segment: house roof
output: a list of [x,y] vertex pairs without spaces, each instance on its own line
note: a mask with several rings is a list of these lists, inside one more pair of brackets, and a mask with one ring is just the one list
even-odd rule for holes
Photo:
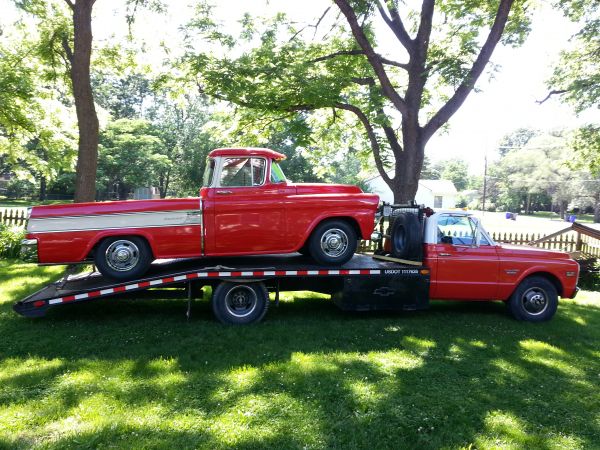
[[438,194],[456,194],[457,190],[452,181],[450,180],[420,180],[419,185],[429,190],[433,193]]
[[[419,180],[419,187],[425,188],[433,193],[438,194],[455,194],[458,192],[454,184],[451,180]],[[366,184],[370,182],[381,177],[380,175],[376,175],[371,177],[366,180]],[[386,172],[391,176],[395,175],[394,174],[393,170]]]

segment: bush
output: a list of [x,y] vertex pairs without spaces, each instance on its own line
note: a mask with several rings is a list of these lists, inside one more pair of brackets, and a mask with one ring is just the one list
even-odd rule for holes
[[15,258],[19,257],[21,242],[21,240],[25,238],[25,227],[11,226],[0,224],[0,258]]

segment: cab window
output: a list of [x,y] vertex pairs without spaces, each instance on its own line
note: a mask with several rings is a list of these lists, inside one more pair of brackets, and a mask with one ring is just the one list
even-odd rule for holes
[[266,161],[264,158],[224,158],[223,162],[223,166],[220,179],[220,186],[227,187],[242,187],[259,186],[263,184],[265,179]]
[[438,243],[443,243],[457,245],[467,245],[469,246],[475,243],[474,236],[475,238],[476,224],[469,216],[447,215],[442,215],[438,221]]

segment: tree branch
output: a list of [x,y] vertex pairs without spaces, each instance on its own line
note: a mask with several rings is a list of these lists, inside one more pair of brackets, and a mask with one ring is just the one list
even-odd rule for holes
[[559,90],[551,90],[544,99],[540,100],[537,100],[536,103],[541,105],[551,98],[551,97],[555,95],[560,95],[569,92],[569,90],[567,89],[563,89]]
[[334,0],[344,15],[351,28],[353,34],[357,42],[364,52],[370,64],[374,70],[380,82],[383,93],[403,115],[408,113],[407,105],[404,100],[393,87],[381,60],[375,51],[362,28],[358,23],[357,17],[353,9],[350,5],[347,0]]
[[[309,63],[313,63],[320,62],[331,59],[341,56],[354,55],[363,55],[366,53],[360,49],[355,49],[353,50],[343,50],[319,57],[309,61]],[[408,64],[395,61],[384,57],[378,54],[375,54],[383,64],[402,68],[408,71]]]
[[441,127],[446,123],[465,101],[488,62],[494,50],[502,35],[514,0],[501,0],[497,12],[495,19],[489,34],[476,59],[465,78],[453,95],[440,109],[431,119],[423,129],[423,142],[425,142]]
[[64,0],[71,9],[72,10],[74,10],[75,5],[74,4],[71,0]]
[[429,44],[429,40],[431,33],[435,3],[435,0],[424,0],[422,4],[420,23],[415,41],[417,48],[417,52],[419,55],[426,56]]
[[73,57],[73,52],[69,44],[68,40],[66,36],[61,37],[61,43],[67,59],[71,65],[73,64],[73,60],[74,56]]
[[342,103],[337,103],[333,106],[354,113],[364,126],[371,144],[373,152],[376,167],[380,175],[388,185],[391,185],[392,180],[386,172],[381,159],[381,149],[374,130],[368,118],[364,112],[354,105]]
[[389,16],[381,0],[378,0],[377,7],[384,21],[396,36],[397,38],[410,54],[412,52],[414,43],[407,31],[400,17],[396,8],[389,8],[390,12]]
[[356,49],[352,50],[343,50],[319,57],[309,61],[311,63],[319,62],[335,58],[339,56],[352,55],[363,55],[364,51],[359,49]]
[[375,80],[371,77],[353,77],[355,78],[351,78],[351,81],[357,84],[361,85],[374,86],[375,84]]

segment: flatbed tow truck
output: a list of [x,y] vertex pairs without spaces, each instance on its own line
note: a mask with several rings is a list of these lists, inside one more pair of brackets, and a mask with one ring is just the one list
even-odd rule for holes
[[564,252],[527,247],[496,244],[473,214],[463,211],[434,211],[412,205],[383,205],[378,216],[378,229],[371,238],[378,243],[374,255],[356,254],[345,264],[338,266],[317,264],[310,257],[299,254],[223,257],[155,261],[143,277],[125,281],[117,281],[94,272],[68,276],[45,287],[15,304],[13,310],[26,317],[42,317],[52,307],[126,296],[136,298],[148,296],[155,298],[187,296],[189,318],[192,299],[198,296],[204,286],[212,287],[211,306],[216,319],[229,324],[248,324],[258,322],[264,318],[270,303],[269,292],[274,292],[277,305],[280,291],[312,291],[331,295],[333,303],[345,311],[391,310],[420,310],[429,308],[429,299],[472,301],[504,301],[513,317],[519,320],[538,322],[550,320],[557,310],[559,297],[572,298],[576,295],[579,265]]
[[217,318],[225,323],[252,323],[261,320],[266,313],[269,305],[268,291],[274,292],[277,304],[280,291],[308,290],[331,295],[334,303],[343,310],[350,311],[385,310],[419,310],[428,308],[429,270],[423,267],[395,262],[378,260],[368,255],[356,254],[350,261],[340,267],[326,267],[315,264],[310,258],[300,255],[282,255],[229,258],[209,258],[155,262],[144,278],[125,282],[116,282],[96,272],[91,272],[68,276],[63,279],[48,285],[15,304],[14,310],[25,317],[42,317],[53,307],[125,296],[141,296],[140,291],[146,291],[155,298],[164,298],[166,293],[171,296],[178,291],[165,291],[165,288],[179,288],[180,296],[187,296],[189,301],[187,314],[189,318],[191,301],[205,285],[213,288],[213,310]]

